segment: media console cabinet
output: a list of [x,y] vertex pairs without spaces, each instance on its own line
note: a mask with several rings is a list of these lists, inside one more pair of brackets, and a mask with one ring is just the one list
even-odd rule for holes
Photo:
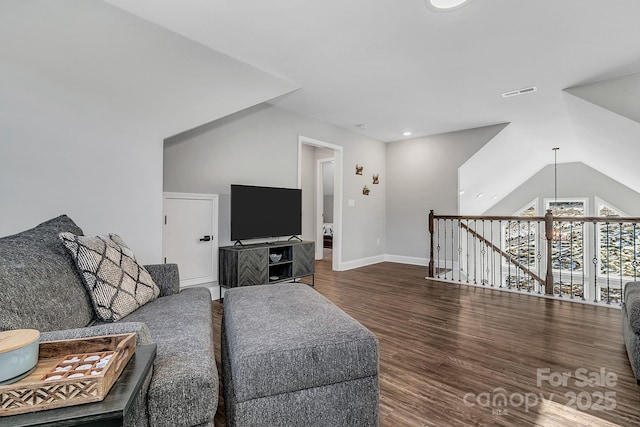
[[[228,288],[243,286],[260,285],[284,282],[303,277],[311,276],[314,284],[315,262],[315,243],[306,241],[288,241],[282,242],[227,246],[219,248],[219,282],[221,287]],[[280,259],[274,262],[271,258],[272,254],[276,257],[280,254]]]

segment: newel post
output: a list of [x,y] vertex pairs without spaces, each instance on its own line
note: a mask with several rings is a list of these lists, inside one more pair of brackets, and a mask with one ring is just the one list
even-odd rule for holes
[[430,241],[430,255],[428,267],[428,277],[432,278],[436,276],[434,276],[434,211],[430,209],[429,218],[429,225]]
[[547,209],[545,216],[545,235],[547,242],[547,268],[545,282],[545,295],[553,295],[553,284],[554,280],[553,275],[552,255],[553,233],[553,218],[552,209]]

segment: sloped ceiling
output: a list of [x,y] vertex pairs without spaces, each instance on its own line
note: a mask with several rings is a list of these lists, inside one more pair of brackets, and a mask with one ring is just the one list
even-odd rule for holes
[[[583,161],[634,188],[640,180],[633,173],[616,169],[615,161],[605,154],[613,150],[598,145],[636,139],[635,127],[618,123],[606,113],[590,111],[589,102],[637,121],[639,105],[633,103],[640,71],[639,0],[510,0],[472,1],[466,6],[451,13],[437,13],[426,8],[423,0],[326,0],[318,3],[295,0],[247,0],[239,1],[205,0],[178,1],[170,0],[106,0],[113,5],[294,84],[301,89],[269,101],[277,105],[387,142],[506,123],[510,124],[460,171],[460,186],[465,188],[468,199],[460,204],[479,214],[533,173],[553,161],[552,147],[561,147],[559,162]],[[535,85],[537,93],[504,99],[500,93]],[[640,148],[624,145],[626,160],[640,157]],[[598,128],[618,126],[607,136]],[[401,136],[406,129],[414,133],[408,137]]]
[[640,75],[635,74],[626,77],[607,80],[588,85],[567,89],[566,101],[568,113],[572,123],[575,136],[579,144],[578,148],[583,162],[640,193],[640,169],[637,164],[640,157],[640,107],[637,100],[640,99]]
[[[251,0],[235,1],[213,0],[106,0],[112,4],[211,48],[294,83],[302,89],[272,101],[279,106],[388,142],[404,139],[402,132],[410,129],[413,138],[508,122],[521,126],[525,133],[536,132],[543,141],[568,131],[567,115],[561,91],[565,88],[639,72],[640,2],[636,0],[510,0],[472,1],[466,6],[451,13],[440,13],[427,9],[423,0],[328,0],[315,2],[295,0]],[[503,99],[501,93],[531,85],[539,86],[538,92],[522,97]]]
[[564,90],[570,94],[615,113],[640,123],[640,73],[637,73],[590,84],[572,87]]
[[297,86],[265,72],[100,1],[66,0],[54,2],[43,0],[0,1],[0,76],[6,76],[0,83],[0,92],[5,97],[15,97],[24,101],[38,96],[35,85],[28,83],[21,86],[22,81],[43,81],[77,97],[92,100],[92,105],[109,115],[135,117],[157,131],[159,140],[295,90]]
[[[555,139],[546,139],[542,145],[535,140],[540,137],[532,127],[526,132],[521,123],[510,124],[459,169],[459,187],[464,193],[459,196],[460,213],[472,215],[484,214],[542,168],[554,161],[553,147],[559,147],[558,163],[582,162],[637,192],[640,192],[640,169],[637,165],[640,157],[640,89],[640,73],[629,75],[565,89],[562,95],[565,108],[566,132],[557,134]],[[538,146],[545,146],[546,150],[534,149]],[[590,182],[581,182],[586,189]]]

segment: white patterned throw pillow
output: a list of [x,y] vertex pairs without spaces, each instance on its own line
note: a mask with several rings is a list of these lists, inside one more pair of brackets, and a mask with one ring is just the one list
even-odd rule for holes
[[118,235],[112,234],[92,237],[75,235],[69,232],[63,232],[58,235],[74,259],[93,304],[97,316],[100,320],[113,322],[118,320],[158,297],[160,291],[148,272],[143,266],[139,265],[133,253]]

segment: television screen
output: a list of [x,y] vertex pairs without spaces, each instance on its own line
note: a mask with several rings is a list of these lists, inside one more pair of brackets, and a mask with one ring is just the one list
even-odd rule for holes
[[251,239],[300,235],[302,231],[301,218],[301,189],[296,189],[239,185],[231,185],[231,240],[235,241]]

